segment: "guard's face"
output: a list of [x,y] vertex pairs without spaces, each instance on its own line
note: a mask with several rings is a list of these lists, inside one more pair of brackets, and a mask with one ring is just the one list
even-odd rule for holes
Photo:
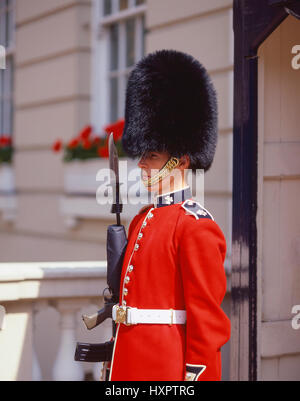
[[170,156],[167,152],[146,152],[141,158],[138,164],[138,165],[141,169],[141,176],[143,180],[148,180],[146,179],[150,178],[152,172],[152,176],[159,170],[163,167],[168,160]]
[[165,164],[169,160],[170,156],[167,152],[157,152],[154,151],[150,152],[146,152],[141,158],[138,165],[141,169],[141,175],[142,181],[145,181],[144,184],[148,191],[153,192],[157,192],[162,190],[162,187],[166,187],[165,186],[164,180],[160,181],[157,183],[150,186],[146,185],[145,183],[150,177],[154,177]]
[[[184,184],[184,171],[188,168],[189,164],[189,156],[182,156],[179,161],[179,165],[171,171],[168,175],[158,182],[149,186],[145,185],[148,191],[155,192],[165,193],[173,191],[177,187],[182,187]],[[141,169],[141,177],[143,181],[147,181],[150,178],[155,176],[162,168],[167,162],[170,158],[170,154],[167,152],[154,152],[148,152],[144,154],[138,163],[138,165]]]
[[171,191],[171,186],[174,185],[174,173],[176,176],[176,169],[174,169],[172,176],[170,175],[167,176],[155,183],[153,183],[149,186],[147,182],[149,178],[153,179],[169,160],[170,156],[168,152],[148,152],[143,155],[138,164],[141,169],[141,177],[144,184],[148,191],[155,192],[165,193]]

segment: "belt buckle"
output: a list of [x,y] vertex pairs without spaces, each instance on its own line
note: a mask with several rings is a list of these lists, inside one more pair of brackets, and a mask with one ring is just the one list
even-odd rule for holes
[[118,323],[122,323],[128,326],[132,324],[128,323],[128,315],[127,315],[129,307],[118,306],[116,309],[116,317],[115,322]]

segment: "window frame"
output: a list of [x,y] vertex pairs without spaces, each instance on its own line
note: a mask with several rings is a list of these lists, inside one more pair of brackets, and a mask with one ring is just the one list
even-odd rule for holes
[[[146,8],[146,4],[143,4],[135,6],[135,0],[128,0],[128,8],[118,12],[119,0],[112,0],[112,12],[108,15],[103,15],[104,4],[104,0],[93,0],[92,7],[92,57],[91,90],[91,124],[100,135],[103,134],[103,127],[108,124],[113,123],[110,120],[110,106],[111,102],[110,95],[110,77],[124,75],[124,79],[118,79],[118,93],[123,95],[118,97],[117,114],[118,118],[124,117],[122,111],[124,109],[125,93],[125,76],[132,70],[133,66],[126,68],[126,56],[125,51],[126,31],[125,25],[127,20],[131,18],[136,18],[135,23],[135,31],[136,29],[134,48],[135,57],[134,64],[141,59],[145,50],[142,41],[144,41],[143,32],[144,27],[141,18],[145,18]],[[110,32],[109,27],[115,23],[119,24],[118,37],[119,44],[118,49],[118,59],[120,60],[117,71],[110,71],[109,66],[111,53],[110,44]]]
[[[16,34],[15,30],[16,16],[15,9],[16,11],[16,4],[15,0],[9,0],[8,9],[12,11],[12,16],[10,22],[9,33],[10,37],[10,41],[7,45],[5,37],[5,43],[2,43],[1,32],[0,33],[0,44],[5,47],[6,59],[6,66],[5,70],[0,70],[0,122],[2,121],[0,128],[0,136],[4,134],[12,137],[14,129],[14,76],[15,42],[15,38]],[[8,123],[9,129],[7,130],[1,129],[6,125],[4,124],[5,118],[4,112],[6,114],[4,107],[4,105],[2,109],[2,103],[6,100],[10,100],[8,110],[12,120]],[[1,4],[6,2],[5,0],[0,0],[0,27],[2,21],[7,18],[6,12],[1,12],[8,7]],[[2,76],[7,79],[11,81],[8,85],[9,85],[9,89],[8,96],[4,92],[4,88],[6,87],[7,83],[3,78],[2,82]],[[11,60],[10,67],[8,60]],[[3,110],[3,116],[1,115]]]

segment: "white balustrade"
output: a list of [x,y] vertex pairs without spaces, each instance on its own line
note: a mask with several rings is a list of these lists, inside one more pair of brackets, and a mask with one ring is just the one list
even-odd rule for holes
[[[14,263],[0,263],[0,360],[0,380],[43,380],[42,370],[52,370],[52,380],[80,381],[84,379],[84,375],[88,370],[99,381],[101,370],[101,363],[92,364],[74,361],[76,341],[87,342],[100,342],[110,339],[109,320],[103,327],[97,328],[96,336],[91,341],[91,333],[82,327],[78,329],[82,338],[77,338],[78,328],[78,319],[81,309],[86,308],[89,304],[100,305],[102,301],[102,293],[106,285],[106,262],[97,262]],[[37,353],[37,334],[41,332],[41,323],[49,305],[53,306],[59,314],[59,326],[57,330],[59,343],[53,355],[46,361],[47,352],[43,353],[41,362],[39,358],[41,345]],[[49,330],[44,330],[44,338],[39,338],[39,345],[42,341],[42,349],[46,351],[50,343],[52,330],[51,323],[45,321],[45,325],[49,324]],[[1,330],[4,313],[5,309],[7,322],[5,330]]]
[[5,313],[5,309],[1,304],[0,306],[0,330],[3,330],[4,328],[4,323]]
[[[45,303],[46,302],[41,301],[39,302],[34,303],[33,308],[33,321],[32,326],[33,330],[32,355],[32,380],[35,381],[41,381],[42,379],[42,374],[41,369],[37,355],[36,350],[35,343],[37,342],[35,341],[36,335],[36,317],[40,310],[44,309]],[[47,307],[47,302],[46,305]]]
[[76,312],[82,308],[82,300],[77,300],[77,302],[73,300],[56,301],[56,307],[60,314],[60,343],[55,363],[53,369],[53,379],[56,381],[80,381],[84,379],[84,372],[81,363],[74,361],[74,355],[76,340],[75,336],[76,324]]
[[35,381],[41,381],[42,379],[42,375],[40,365],[37,356],[35,348],[33,343],[32,356],[32,380]]

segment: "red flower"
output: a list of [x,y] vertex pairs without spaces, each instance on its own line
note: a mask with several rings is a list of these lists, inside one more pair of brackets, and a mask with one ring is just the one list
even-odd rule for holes
[[97,150],[97,152],[100,158],[101,157],[105,158],[109,157],[108,147],[106,146],[102,146],[104,147],[99,147]]
[[68,144],[68,148],[72,149],[78,146],[79,142],[78,138],[75,138],[71,140]]
[[83,128],[83,130],[79,133],[78,137],[83,140],[88,138],[90,135],[92,131],[92,127],[89,125],[87,125],[87,126]]
[[11,144],[11,138],[8,136],[3,135],[3,136],[0,137],[0,146],[4,147],[12,145]]
[[61,140],[57,140],[52,146],[52,150],[55,152],[59,152],[61,150],[62,146],[62,142]]
[[94,146],[95,145],[99,145],[101,142],[101,138],[99,136],[95,136],[97,137],[94,137],[92,142]]
[[84,139],[82,142],[82,144],[83,148],[87,150],[91,148],[92,144],[90,140],[88,139]]
[[122,136],[125,122],[124,119],[120,119],[115,122],[104,127],[105,132],[109,135],[112,131],[113,132],[114,140],[115,142],[119,140]]

